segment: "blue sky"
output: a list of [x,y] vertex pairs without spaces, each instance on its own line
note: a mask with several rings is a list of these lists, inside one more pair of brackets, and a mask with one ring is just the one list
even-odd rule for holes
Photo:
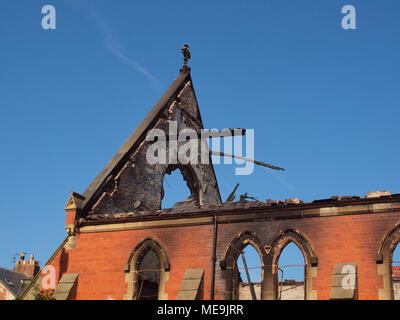
[[[182,63],[180,48],[185,42],[190,43],[192,76],[204,123],[206,128],[246,128],[255,130],[255,159],[284,167],[286,172],[277,172],[258,166],[251,176],[235,176],[234,165],[215,165],[219,186],[224,200],[239,182],[238,195],[245,192],[259,200],[297,198],[307,201],[339,195],[364,195],[367,191],[384,190],[400,193],[399,150],[397,146],[400,130],[398,125],[400,93],[399,68],[400,3],[396,0],[302,1],[128,1],[4,0],[1,5],[0,18],[0,147],[1,202],[0,266],[12,268],[12,256],[20,251],[34,252],[42,265],[65,237],[65,214],[63,209],[71,190],[82,193],[142,120],[150,109],[177,76]],[[351,3],[357,10],[357,30],[341,29],[341,7]],[[41,28],[42,7],[49,3],[57,9],[57,29],[46,31]]]

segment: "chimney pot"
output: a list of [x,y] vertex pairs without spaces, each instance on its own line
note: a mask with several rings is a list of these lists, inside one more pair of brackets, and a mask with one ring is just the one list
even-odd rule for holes
[[34,256],[32,253],[29,260],[25,260],[25,254],[21,252],[21,256],[19,261],[16,261],[16,263],[14,267],[14,271],[28,275],[30,277],[35,277],[40,270],[39,262],[34,260]]

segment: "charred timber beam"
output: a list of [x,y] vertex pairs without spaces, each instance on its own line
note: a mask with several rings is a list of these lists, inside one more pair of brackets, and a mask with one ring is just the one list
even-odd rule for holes
[[235,193],[239,186],[239,183],[237,183],[237,184],[232,192],[231,192],[226,201],[226,203],[228,202],[232,202],[235,198]]
[[241,252],[241,254],[244,266],[246,273],[247,278],[249,285],[250,290],[252,298],[252,300],[257,300],[256,297],[255,291],[253,285],[251,281],[250,276],[247,265],[243,252]]
[[266,167],[276,170],[279,170],[284,171],[285,169],[269,164],[259,161],[247,158],[241,156],[233,155],[226,153],[209,150],[210,154],[218,156],[235,158],[254,163],[255,164]]

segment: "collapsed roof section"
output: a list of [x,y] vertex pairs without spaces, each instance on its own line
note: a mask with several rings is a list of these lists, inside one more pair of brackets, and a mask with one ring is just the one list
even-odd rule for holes
[[105,214],[94,214],[80,219],[79,224],[80,226],[122,222],[132,222],[147,219],[154,219],[175,218],[182,215],[194,217],[230,214],[228,215],[243,214],[249,215],[253,213],[262,212],[266,218],[270,217],[272,219],[283,216],[293,218],[297,218],[307,216],[321,216],[320,210],[330,209],[330,212],[321,213],[326,216],[330,214],[334,215],[343,214],[349,214],[349,206],[353,211],[356,206],[363,206],[367,213],[378,212],[386,212],[388,206],[391,210],[399,207],[400,199],[400,194],[392,194],[387,191],[376,191],[367,193],[365,197],[353,196],[333,196],[329,198],[316,200],[309,202],[304,202],[298,199],[285,199],[285,201],[275,200],[268,199],[264,201],[251,201],[244,199],[234,202],[229,201],[218,205],[204,205],[199,208],[193,207],[182,208],[178,206],[173,208],[167,209],[148,211],[139,211],[123,213]]

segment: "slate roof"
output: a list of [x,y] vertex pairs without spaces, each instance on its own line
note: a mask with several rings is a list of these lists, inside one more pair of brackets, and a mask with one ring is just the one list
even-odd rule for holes
[[0,267],[0,281],[13,295],[17,297],[19,293],[21,293],[23,289],[24,285],[23,281],[22,280],[29,278],[29,276],[25,274],[17,272],[4,268]]

